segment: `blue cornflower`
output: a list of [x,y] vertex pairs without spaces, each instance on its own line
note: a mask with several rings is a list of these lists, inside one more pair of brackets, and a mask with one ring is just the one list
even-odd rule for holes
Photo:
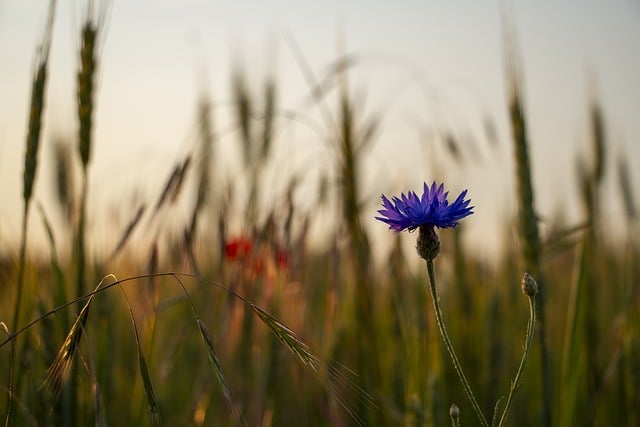
[[447,200],[448,192],[444,192],[444,183],[437,187],[435,181],[429,187],[425,182],[422,198],[410,190],[407,195],[401,193],[400,198],[394,196],[391,202],[386,196],[382,195],[383,209],[377,210],[380,215],[377,219],[388,224],[390,229],[399,232],[406,230],[412,231],[419,227],[419,234],[416,248],[420,256],[426,260],[432,260],[438,255],[440,248],[440,242],[434,228],[448,228],[455,227],[461,219],[473,213],[473,206],[469,207],[470,199],[465,199],[468,190],[463,191],[451,205]]
[[422,198],[410,190],[406,196],[403,192],[400,197],[393,197],[391,202],[386,196],[382,195],[383,209],[377,210],[380,215],[377,219],[388,224],[390,229],[399,232],[406,230],[412,231],[420,227],[429,227],[448,228],[455,227],[461,219],[473,213],[473,206],[469,207],[470,199],[464,200],[468,190],[463,191],[451,205],[447,200],[448,192],[444,192],[444,185],[436,186],[435,180],[430,187],[425,183]]

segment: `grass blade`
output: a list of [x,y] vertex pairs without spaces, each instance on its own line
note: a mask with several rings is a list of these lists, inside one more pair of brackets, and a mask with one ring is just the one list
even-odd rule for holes
[[231,413],[232,417],[237,424],[246,424],[243,419],[239,411],[231,390],[227,382],[221,365],[214,348],[212,340],[208,331],[203,323],[200,319],[197,319],[198,326],[203,343],[207,352],[207,356],[211,366],[220,385],[227,404]]
[[124,289],[121,287],[124,298],[127,304],[135,336],[137,351],[139,371],[142,379],[144,391],[150,418],[152,425],[157,426],[161,425],[159,410],[147,363],[142,350],[137,326],[132,309]]
[[160,420],[159,411],[147,364],[138,340],[137,344],[138,350],[138,356],[139,370],[142,378],[149,411],[150,418],[153,425],[157,426],[161,425]]

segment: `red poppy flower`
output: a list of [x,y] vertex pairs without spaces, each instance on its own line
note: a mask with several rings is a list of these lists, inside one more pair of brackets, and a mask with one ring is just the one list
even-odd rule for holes
[[245,258],[250,255],[253,249],[253,245],[251,240],[245,236],[238,236],[240,237],[235,237],[227,241],[224,248],[226,257],[232,260],[241,259]]

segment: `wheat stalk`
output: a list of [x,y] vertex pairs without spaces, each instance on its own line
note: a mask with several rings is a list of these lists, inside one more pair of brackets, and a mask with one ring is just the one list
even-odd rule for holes
[[61,390],[69,375],[74,358],[84,333],[84,329],[88,319],[89,311],[94,296],[100,289],[107,278],[113,278],[116,284],[118,282],[114,275],[108,275],[102,280],[88,298],[68,333],[53,362],[48,369],[46,378],[41,388],[45,390],[53,399],[57,399]]
[[529,156],[529,144],[521,91],[521,79],[522,73],[519,66],[515,49],[515,42],[510,39],[515,36],[513,31],[508,31],[505,17],[505,33],[504,40],[505,44],[508,84],[508,104],[515,157],[517,192],[519,212],[519,231],[525,268],[538,282],[537,306],[538,332],[541,356],[542,394],[543,406],[542,423],[550,427],[552,418],[551,411],[552,393],[553,389],[551,384],[552,366],[546,342],[545,324],[545,296],[546,292],[541,267],[541,246],[536,214],[532,178],[531,166]]
[[[187,234],[187,239],[189,243],[194,241],[198,226],[198,218],[206,206],[211,196],[211,167],[212,149],[214,141],[213,126],[211,115],[211,103],[204,95],[200,101],[198,107],[199,121],[198,119],[199,129],[198,160],[199,160],[197,173],[198,177],[198,181],[196,191],[196,201],[191,215],[191,219]],[[192,246],[187,249],[192,252]]]
[[[52,0],[49,5],[48,16],[43,37],[40,45],[37,50],[36,57],[37,70],[33,76],[28,126],[23,181],[23,200],[24,204],[19,262],[19,267],[16,299],[12,326],[16,330],[19,324],[24,284],[24,274],[26,258],[27,230],[30,202],[32,197],[37,167],[37,161],[42,125],[42,115],[44,110],[48,60],[52,37],[55,7],[55,0]],[[11,346],[9,374],[8,402],[5,420],[7,426],[10,422],[14,395],[13,380],[14,361],[17,360],[16,354],[16,344]]]
[[61,139],[57,139],[54,143],[53,163],[53,169],[55,186],[57,201],[65,219],[70,225],[72,222],[72,216],[74,213],[74,182],[73,166],[71,154],[71,148],[67,142]]
[[78,73],[77,80],[78,113],[79,125],[79,151],[83,169],[85,173],[90,159],[91,149],[91,139],[94,91],[95,74],[97,65],[96,48],[96,44],[98,32],[98,28],[96,23],[88,17],[82,29],[82,41],[80,55],[80,69]]
[[42,121],[42,115],[44,108],[44,96],[47,73],[47,55],[40,62],[32,84],[32,95],[31,99],[28,130],[25,157],[23,191],[23,197],[25,205],[28,205],[31,199],[36,172],[37,164],[37,157],[39,146]]
[[81,295],[84,289],[85,271],[85,239],[86,205],[88,194],[88,166],[91,159],[93,118],[95,91],[95,82],[98,63],[99,47],[98,43],[101,32],[105,25],[108,10],[109,2],[103,1],[97,15],[94,11],[95,1],[89,1],[85,19],[81,31],[80,66],[77,75],[77,112],[79,124],[78,135],[78,149],[80,157],[83,175],[82,187],[75,245],[74,249],[77,263],[76,279],[77,295]]

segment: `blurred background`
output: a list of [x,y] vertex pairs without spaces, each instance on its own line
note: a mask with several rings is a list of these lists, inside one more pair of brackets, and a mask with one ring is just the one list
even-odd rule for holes
[[[542,219],[561,211],[569,220],[580,220],[580,210],[576,205],[576,158],[590,156],[589,104],[596,101],[602,110],[609,144],[609,164],[626,158],[634,188],[640,188],[640,121],[636,120],[640,105],[640,24],[640,4],[634,0],[572,1],[556,4],[523,1],[499,2],[350,1],[346,2],[245,1],[160,1],[112,2],[99,42],[100,55],[96,81],[93,157],[90,231],[95,237],[94,251],[111,243],[113,212],[159,191],[175,160],[189,151],[197,136],[198,100],[206,96],[211,102],[216,139],[214,151],[219,162],[214,172],[221,182],[231,181],[240,158],[232,96],[234,70],[243,70],[248,87],[257,93],[269,78],[277,85],[278,128],[272,163],[276,166],[264,181],[276,200],[293,174],[299,175],[302,185],[294,197],[308,204],[317,180],[331,168],[332,156],[322,111],[338,91],[336,71],[342,57],[348,62],[348,86],[364,114],[379,121],[374,137],[363,156],[361,180],[366,227],[378,237],[386,236],[384,226],[372,222],[380,194],[420,188],[422,181],[445,180],[455,193],[467,187],[476,209],[464,239],[482,254],[487,244],[501,251],[500,223],[514,212],[511,150],[506,103],[505,32],[513,33],[521,71],[538,212]],[[0,238],[4,252],[17,246],[19,240],[21,159],[24,151],[31,77],[34,70],[34,52],[42,36],[48,1],[3,1],[0,5],[0,178]],[[73,141],[75,133],[75,70],[78,65],[79,40],[77,33],[86,10],[82,2],[59,2],[55,14],[41,156],[51,156],[54,139]],[[613,189],[615,177],[608,177],[604,218],[614,233],[620,233],[621,205]],[[42,160],[36,183],[36,198],[50,208],[53,184],[51,162]],[[44,248],[42,227],[33,227],[31,251]],[[314,95],[314,84],[322,85],[322,103]]]

